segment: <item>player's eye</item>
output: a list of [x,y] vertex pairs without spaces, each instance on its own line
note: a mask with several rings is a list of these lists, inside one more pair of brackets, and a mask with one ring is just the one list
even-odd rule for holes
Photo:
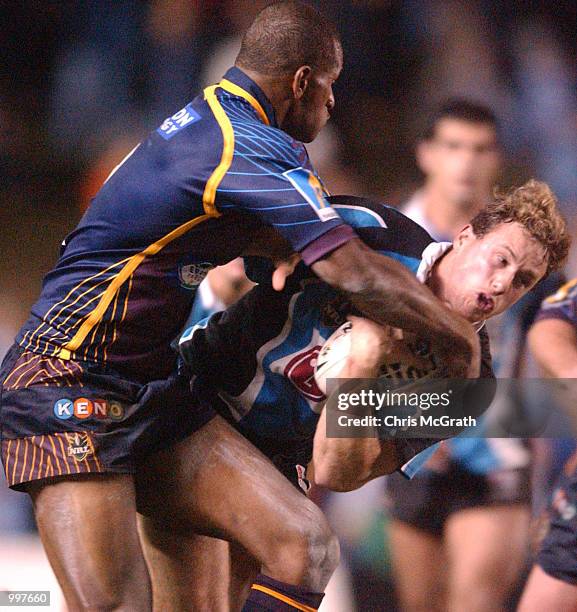
[[505,267],[508,263],[508,262],[507,258],[501,255],[498,255],[496,259],[497,259],[497,263],[502,267]]
[[514,283],[516,287],[521,287],[525,288],[530,287],[533,282],[533,277],[529,274],[517,274],[514,279]]

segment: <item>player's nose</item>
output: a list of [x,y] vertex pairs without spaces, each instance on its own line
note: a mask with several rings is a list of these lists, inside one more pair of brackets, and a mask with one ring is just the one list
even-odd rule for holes
[[511,285],[512,281],[512,275],[503,273],[493,278],[491,283],[491,287],[493,295],[501,295],[507,292]]

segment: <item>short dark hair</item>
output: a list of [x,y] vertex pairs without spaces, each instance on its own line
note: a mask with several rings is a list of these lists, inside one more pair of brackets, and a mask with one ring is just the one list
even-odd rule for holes
[[294,73],[300,66],[308,65],[315,70],[331,70],[337,62],[340,52],[340,38],[335,25],[327,18],[312,6],[297,1],[281,1],[268,6],[259,13],[244,36],[235,64],[240,68],[251,69],[264,75],[277,76]]
[[488,107],[477,102],[463,98],[451,98],[442,103],[429,118],[422,135],[422,140],[429,140],[433,139],[439,122],[443,119],[456,119],[471,123],[484,124],[488,125],[494,128],[498,136],[499,129],[499,123],[497,118],[493,111]]

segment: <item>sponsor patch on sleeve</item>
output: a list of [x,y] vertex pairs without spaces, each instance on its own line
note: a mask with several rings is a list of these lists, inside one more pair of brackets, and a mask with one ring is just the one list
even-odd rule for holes
[[302,167],[301,167],[284,172],[283,174],[291,183],[296,190],[301,194],[314,210],[321,221],[323,222],[339,218],[338,214],[330,205],[325,196],[326,195],[318,178],[312,172]]
[[172,116],[166,119],[156,131],[161,136],[166,140],[170,139],[179,132],[190,125],[200,120],[201,116],[193,109],[191,104],[188,104],[187,106],[180,110]]

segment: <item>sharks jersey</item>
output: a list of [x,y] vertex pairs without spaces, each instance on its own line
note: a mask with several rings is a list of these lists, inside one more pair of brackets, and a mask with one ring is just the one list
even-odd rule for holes
[[[302,463],[310,455],[315,429],[325,398],[313,379],[315,361],[324,342],[345,321],[352,308],[343,295],[313,276],[306,267],[300,266],[289,280],[289,285],[281,292],[274,291],[270,284],[270,268],[250,260],[247,264],[247,274],[260,284],[231,308],[202,321],[186,330],[179,342],[180,353],[194,377],[194,383],[199,393],[202,388],[216,388],[225,413],[238,429],[268,455],[281,447],[291,454],[300,453]],[[449,245],[434,242],[424,230],[393,208],[358,198],[346,197],[332,197],[331,205],[369,247],[402,263],[424,282],[433,264]],[[405,440],[402,452],[407,461],[434,441]],[[483,376],[492,376],[487,333],[482,330],[483,360]],[[411,468],[407,465],[405,471],[409,476],[414,470],[414,461]]]

